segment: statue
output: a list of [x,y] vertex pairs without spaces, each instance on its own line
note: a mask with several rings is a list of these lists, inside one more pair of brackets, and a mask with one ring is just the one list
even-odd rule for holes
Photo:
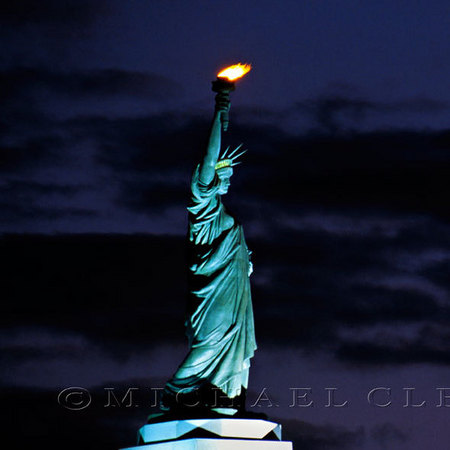
[[216,107],[205,155],[193,174],[191,185],[192,197],[189,207],[189,249],[190,300],[188,315],[185,325],[190,347],[185,358],[164,388],[159,405],[162,412],[149,415],[147,424],[140,428],[138,434],[138,446],[122,450],[159,448],[176,449],[250,449],[261,448],[285,450],[292,450],[292,443],[281,440],[281,425],[269,420],[265,414],[245,411],[245,395],[248,384],[250,361],[256,349],[253,314],[249,278],[252,272],[252,265],[241,224],[225,208],[221,200],[228,191],[233,169],[242,153],[239,146],[231,152],[221,152],[221,131],[228,128],[229,92],[234,89],[234,81],[250,70],[250,65],[237,64],[229,67],[220,72],[213,84],[213,91],[218,92],[216,96]]
[[164,389],[161,402],[161,410],[176,414],[192,414],[197,411],[232,415],[245,410],[245,394],[248,384],[250,361],[256,348],[249,276],[252,271],[249,251],[246,244],[242,226],[223,206],[222,197],[227,193],[237,158],[241,155],[239,146],[233,152],[220,154],[222,119],[227,120],[230,104],[228,91],[216,94],[216,106],[206,153],[194,172],[191,183],[192,199],[189,208],[189,244],[190,260],[189,264],[190,302],[187,320],[185,324],[190,348],[187,355]]

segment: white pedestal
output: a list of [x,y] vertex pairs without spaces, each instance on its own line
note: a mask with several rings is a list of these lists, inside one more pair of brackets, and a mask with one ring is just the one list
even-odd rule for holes
[[151,444],[128,448],[122,450],[292,450],[292,443],[284,441],[267,441],[231,439],[190,439],[156,444]]
[[139,431],[139,441],[140,445],[121,450],[237,450],[241,449],[256,450],[292,450],[292,442],[281,441],[281,425],[274,422],[257,419],[245,419],[221,418],[219,419],[194,419],[163,422],[145,425]]

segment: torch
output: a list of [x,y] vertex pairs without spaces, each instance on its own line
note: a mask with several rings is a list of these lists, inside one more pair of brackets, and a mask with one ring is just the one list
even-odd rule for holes
[[[224,94],[228,96],[231,91],[234,91],[235,87],[235,81],[243,76],[252,69],[250,64],[239,64],[234,65],[230,66],[221,71],[217,75],[217,80],[212,82],[212,90],[217,93],[216,98],[216,102],[220,95]],[[228,112],[222,114],[221,118],[223,130],[227,131],[228,128],[229,118]]]

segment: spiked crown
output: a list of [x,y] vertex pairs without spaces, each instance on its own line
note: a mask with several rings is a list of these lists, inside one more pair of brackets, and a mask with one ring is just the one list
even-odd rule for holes
[[217,170],[226,167],[232,167],[239,164],[241,163],[237,161],[238,158],[244,154],[248,150],[244,150],[240,152],[239,151],[242,146],[242,144],[241,144],[237,147],[228,155],[229,147],[223,152],[215,166],[215,170]]

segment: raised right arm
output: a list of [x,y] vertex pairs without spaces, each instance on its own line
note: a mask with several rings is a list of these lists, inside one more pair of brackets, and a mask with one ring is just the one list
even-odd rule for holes
[[218,160],[221,146],[221,135],[222,127],[221,118],[222,114],[228,112],[230,104],[228,93],[219,93],[216,97],[216,106],[208,142],[206,153],[201,163],[199,176],[200,180],[203,184],[208,185],[213,181],[215,174],[215,166]]

